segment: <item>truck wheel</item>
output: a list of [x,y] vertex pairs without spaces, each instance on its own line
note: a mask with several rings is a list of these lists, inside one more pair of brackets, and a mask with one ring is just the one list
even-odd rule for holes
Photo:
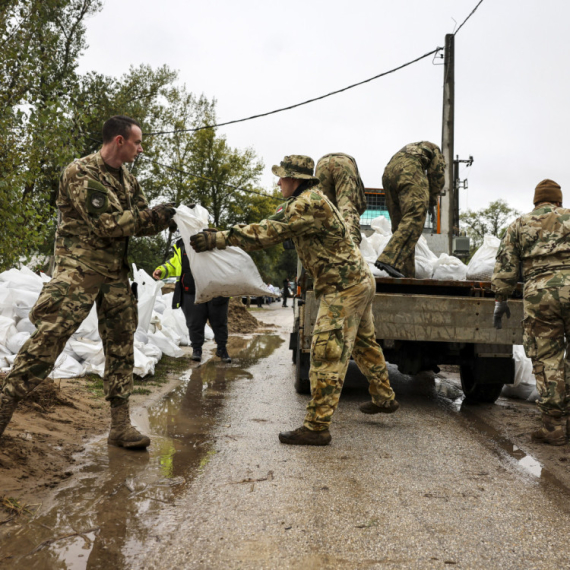
[[466,403],[494,403],[500,396],[504,383],[481,383],[477,382],[473,364],[460,366],[460,371],[461,385],[466,399]]
[[299,344],[298,344],[295,351],[296,352],[295,363],[295,376],[294,387],[297,393],[302,394],[311,394],[309,377],[310,361],[310,355],[306,353],[301,352]]

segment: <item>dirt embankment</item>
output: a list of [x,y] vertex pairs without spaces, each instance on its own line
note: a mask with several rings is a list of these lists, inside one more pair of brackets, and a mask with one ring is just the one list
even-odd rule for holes
[[[3,498],[15,498],[21,504],[34,504],[42,501],[42,495],[71,475],[70,469],[74,463],[74,454],[82,451],[86,442],[107,432],[110,424],[110,414],[108,405],[103,399],[100,379],[92,377],[57,380],[46,382],[41,391],[36,391],[20,404],[0,441],[0,523],[11,515],[2,509]],[[143,404],[168,383],[174,383],[183,371],[196,364],[191,361],[188,355],[179,359],[164,357],[157,365],[154,377],[147,377],[138,382],[132,400],[132,407]],[[229,309],[228,327],[231,334],[246,334],[255,332],[261,324],[238,299],[231,299]]]

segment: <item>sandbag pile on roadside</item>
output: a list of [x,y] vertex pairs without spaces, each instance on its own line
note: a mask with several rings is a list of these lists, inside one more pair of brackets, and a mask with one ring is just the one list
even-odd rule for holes
[[[171,309],[173,293],[162,296],[161,289],[164,283],[155,280],[144,271],[133,266],[133,274],[138,285],[138,311],[139,323],[134,340],[135,364],[134,373],[142,377],[154,374],[154,367],[164,354],[174,357],[181,357],[183,352],[179,345],[190,345],[188,331],[182,309]],[[11,269],[0,274],[0,370],[5,373],[10,369],[20,348],[36,329],[27,316],[36,302],[43,286],[51,278],[44,274],[37,275],[28,268]],[[50,378],[69,378],[91,373],[103,376],[105,363],[102,341],[99,335],[96,309],[94,305],[90,313],[70,339],[56,362]],[[213,339],[213,331],[206,325],[206,339]]]

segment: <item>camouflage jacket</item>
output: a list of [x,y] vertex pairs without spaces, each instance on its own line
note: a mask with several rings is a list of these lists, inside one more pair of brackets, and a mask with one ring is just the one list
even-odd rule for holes
[[361,240],[360,225],[360,216],[366,209],[366,199],[363,182],[360,177],[355,159],[348,155],[340,153],[331,153],[320,158],[316,167],[315,176],[320,179],[319,190],[337,207],[350,230],[352,237],[356,244],[360,244]]
[[556,287],[570,284],[570,210],[549,205],[540,205],[531,212],[520,217],[508,227],[498,250],[492,281],[492,286],[497,300],[505,300],[513,291],[522,271],[522,277],[525,282],[525,296],[538,289],[548,287]]
[[60,220],[56,235],[55,257],[57,265],[76,267],[83,266],[109,277],[117,277],[123,268],[128,267],[127,260],[128,236],[135,236],[153,235],[168,227],[168,222],[159,219],[148,206],[147,201],[135,177],[122,165],[121,170],[122,184],[108,171],[100,153],[100,152],[76,160],[67,167],[62,174],[56,203],[60,213]]
[[430,199],[430,203],[434,204],[437,197],[440,193],[444,186],[445,180],[445,170],[446,166],[445,159],[438,146],[433,143],[426,141],[408,144],[395,154],[391,159],[388,166],[391,167],[399,162],[413,160],[422,170],[426,172],[429,184]]
[[293,240],[300,260],[304,268],[314,280],[314,289],[317,297],[343,290],[360,283],[370,275],[370,270],[359,249],[352,240],[348,229],[336,207],[317,189],[311,188],[291,197],[277,209],[277,213],[260,223],[243,226],[235,226],[217,235],[217,245],[222,248],[226,244],[238,246],[247,251],[264,249],[282,242],[289,238]]

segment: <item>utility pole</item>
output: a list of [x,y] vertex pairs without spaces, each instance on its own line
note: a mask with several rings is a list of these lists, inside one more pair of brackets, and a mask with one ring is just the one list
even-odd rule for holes
[[444,80],[442,126],[442,153],[446,161],[445,182],[440,200],[441,222],[441,233],[447,234],[448,242],[448,252],[453,254],[454,217],[457,191],[455,187],[454,158],[454,105],[455,101],[454,92],[454,34],[447,34],[445,38],[444,65]]

